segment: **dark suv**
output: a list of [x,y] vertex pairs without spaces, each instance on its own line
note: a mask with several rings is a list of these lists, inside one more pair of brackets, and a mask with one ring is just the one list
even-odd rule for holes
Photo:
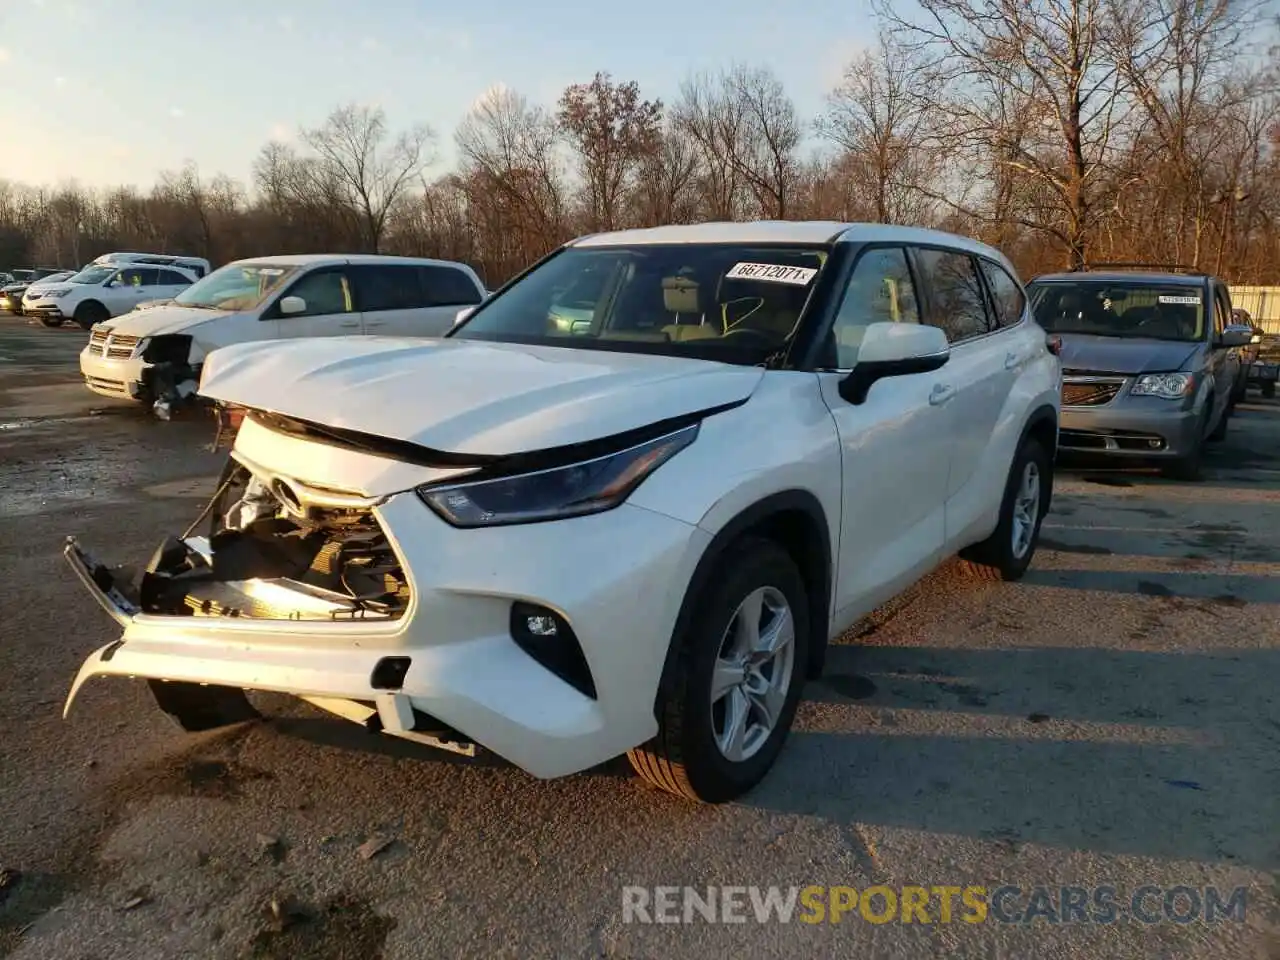
[[1199,479],[1203,444],[1224,438],[1243,371],[1237,348],[1248,346],[1254,330],[1234,323],[1228,287],[1221,279],[1186,268],[1128,264],[1104,264],[1082,270],[1037,277],[1028,286],[1032,308],[1040,325],[1060,338],[1063,373],[1060,451],[1083,452],[1136,460],[1150,458],[1160,461],[1166,474],[1183,479]]

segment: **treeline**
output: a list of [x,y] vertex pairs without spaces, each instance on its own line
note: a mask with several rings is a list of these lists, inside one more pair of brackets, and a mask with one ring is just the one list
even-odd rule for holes
[[300,131],[297,146],[274,142],[261,148],[249,184],[189,167],[162,175],[151,190],[36,187],[0,182],[0,265],[80,265],[101,252],[118,249],[190,253],[216,262],[281,252],[358,251],[434,256],[471,262],[492,287],[574,235],[623,227],[722,219],[824,219],[928,225],[978,236],[1004,249],[1027,275],[1093,260],[1196,264],[1239,283],[1280,284],[1280,98],[1277,85],[1277,22],[1261,0],[917,0],[910,11],[880,6],[880,42],[850,62],[820,117],[804,118],[770,68],[738,64],[686,79],[672,103],[647,98],[637,84],[600,72],[547,106],[507,89],[491,89],[453,134],[459,160],[453,172],[431,176],[439,135],[426,125],[394,130],[380,109],[340,107],[319,128]]

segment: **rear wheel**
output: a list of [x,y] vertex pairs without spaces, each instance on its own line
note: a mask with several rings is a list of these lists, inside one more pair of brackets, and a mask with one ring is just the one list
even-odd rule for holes
[[110,318],[110,314],[106,307],[96,301],[87,301],[77,308],[74,315],[75,320],[82,328],[87,329]]
[[968,573],[981,579],[1004,581],[1015,581],[1021,578],[1029,566],[1036,550],[1044,512],[1049,503],[1052,487],[1052,465],[1043,446],[1033,438],[1027,438],[1015,457],[1007,481],[997,526],[989,538],[961,552],[961,563]]
[[672,639],[679,644],[675,678],[658,703],[659,732],[655,738],[627,753],[634,770],[651,785],[687,799],[710,803],[731,801],[759,783],[776,760],[790,729],[803,686],[809,646],[808,598],[803,578],[789,555],[774,542],[750,537],[733,548],[725,565],[700,598],[686,634]]

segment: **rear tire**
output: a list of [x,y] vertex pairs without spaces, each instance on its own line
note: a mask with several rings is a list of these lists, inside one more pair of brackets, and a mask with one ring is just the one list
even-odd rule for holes
[[84,329],[89,329],[95,325],[110,318],[110,313],[105,306],[96,301],[88,301],[80,305],[76,310],[74,316],[77,323]]
[[735,799],[759,783],[773,765],[788,735],[802,692],[809,656],[809,611],[806,585],[792,558],[776,542],[748,537],[727,552],[728,559],[696,602],[696,608],[685,633],[672,639],[678,645],[674,679],[657,704],[659,731],[655,738],[627,753],[636,774],[655,787],[695,802],[720,803]]
[[1028,436],[1015,457],[1008,476],[1000,510],[1000,519],[994,532],[985,540],[960,552],[961,567],[970,575],[981,580],[1013,582],[1022,578],[1036,553],[1042,521],[1051,500],[1053,476],[1049,456],[1039,441]]

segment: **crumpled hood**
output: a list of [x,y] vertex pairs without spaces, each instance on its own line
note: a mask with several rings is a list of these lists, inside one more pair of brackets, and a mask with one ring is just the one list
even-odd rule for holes
[[149,337],[166,334],[185,333],[200,324],[230,316],[233,312],[192,308],[175,305],[163,305],[129,312],[98,325],[99,329],[130,336]]
[[490,456],[529,452],[601,439],[671,418],[747,399],[760,381],[764,369],[682,358],[448,339],[361,337],[338,337],[236,344],[213,351],[204,362],[200,391],[206,397],[345,429],[403,441],[446,452]]
[[1063,333],[1060,357],[1062,369],[1134,375],[1146,373],[1174,372],[1182,369],[1184,363],[1203,345],[1198,342],[1183,342],[1149,339],[1110,337]]

